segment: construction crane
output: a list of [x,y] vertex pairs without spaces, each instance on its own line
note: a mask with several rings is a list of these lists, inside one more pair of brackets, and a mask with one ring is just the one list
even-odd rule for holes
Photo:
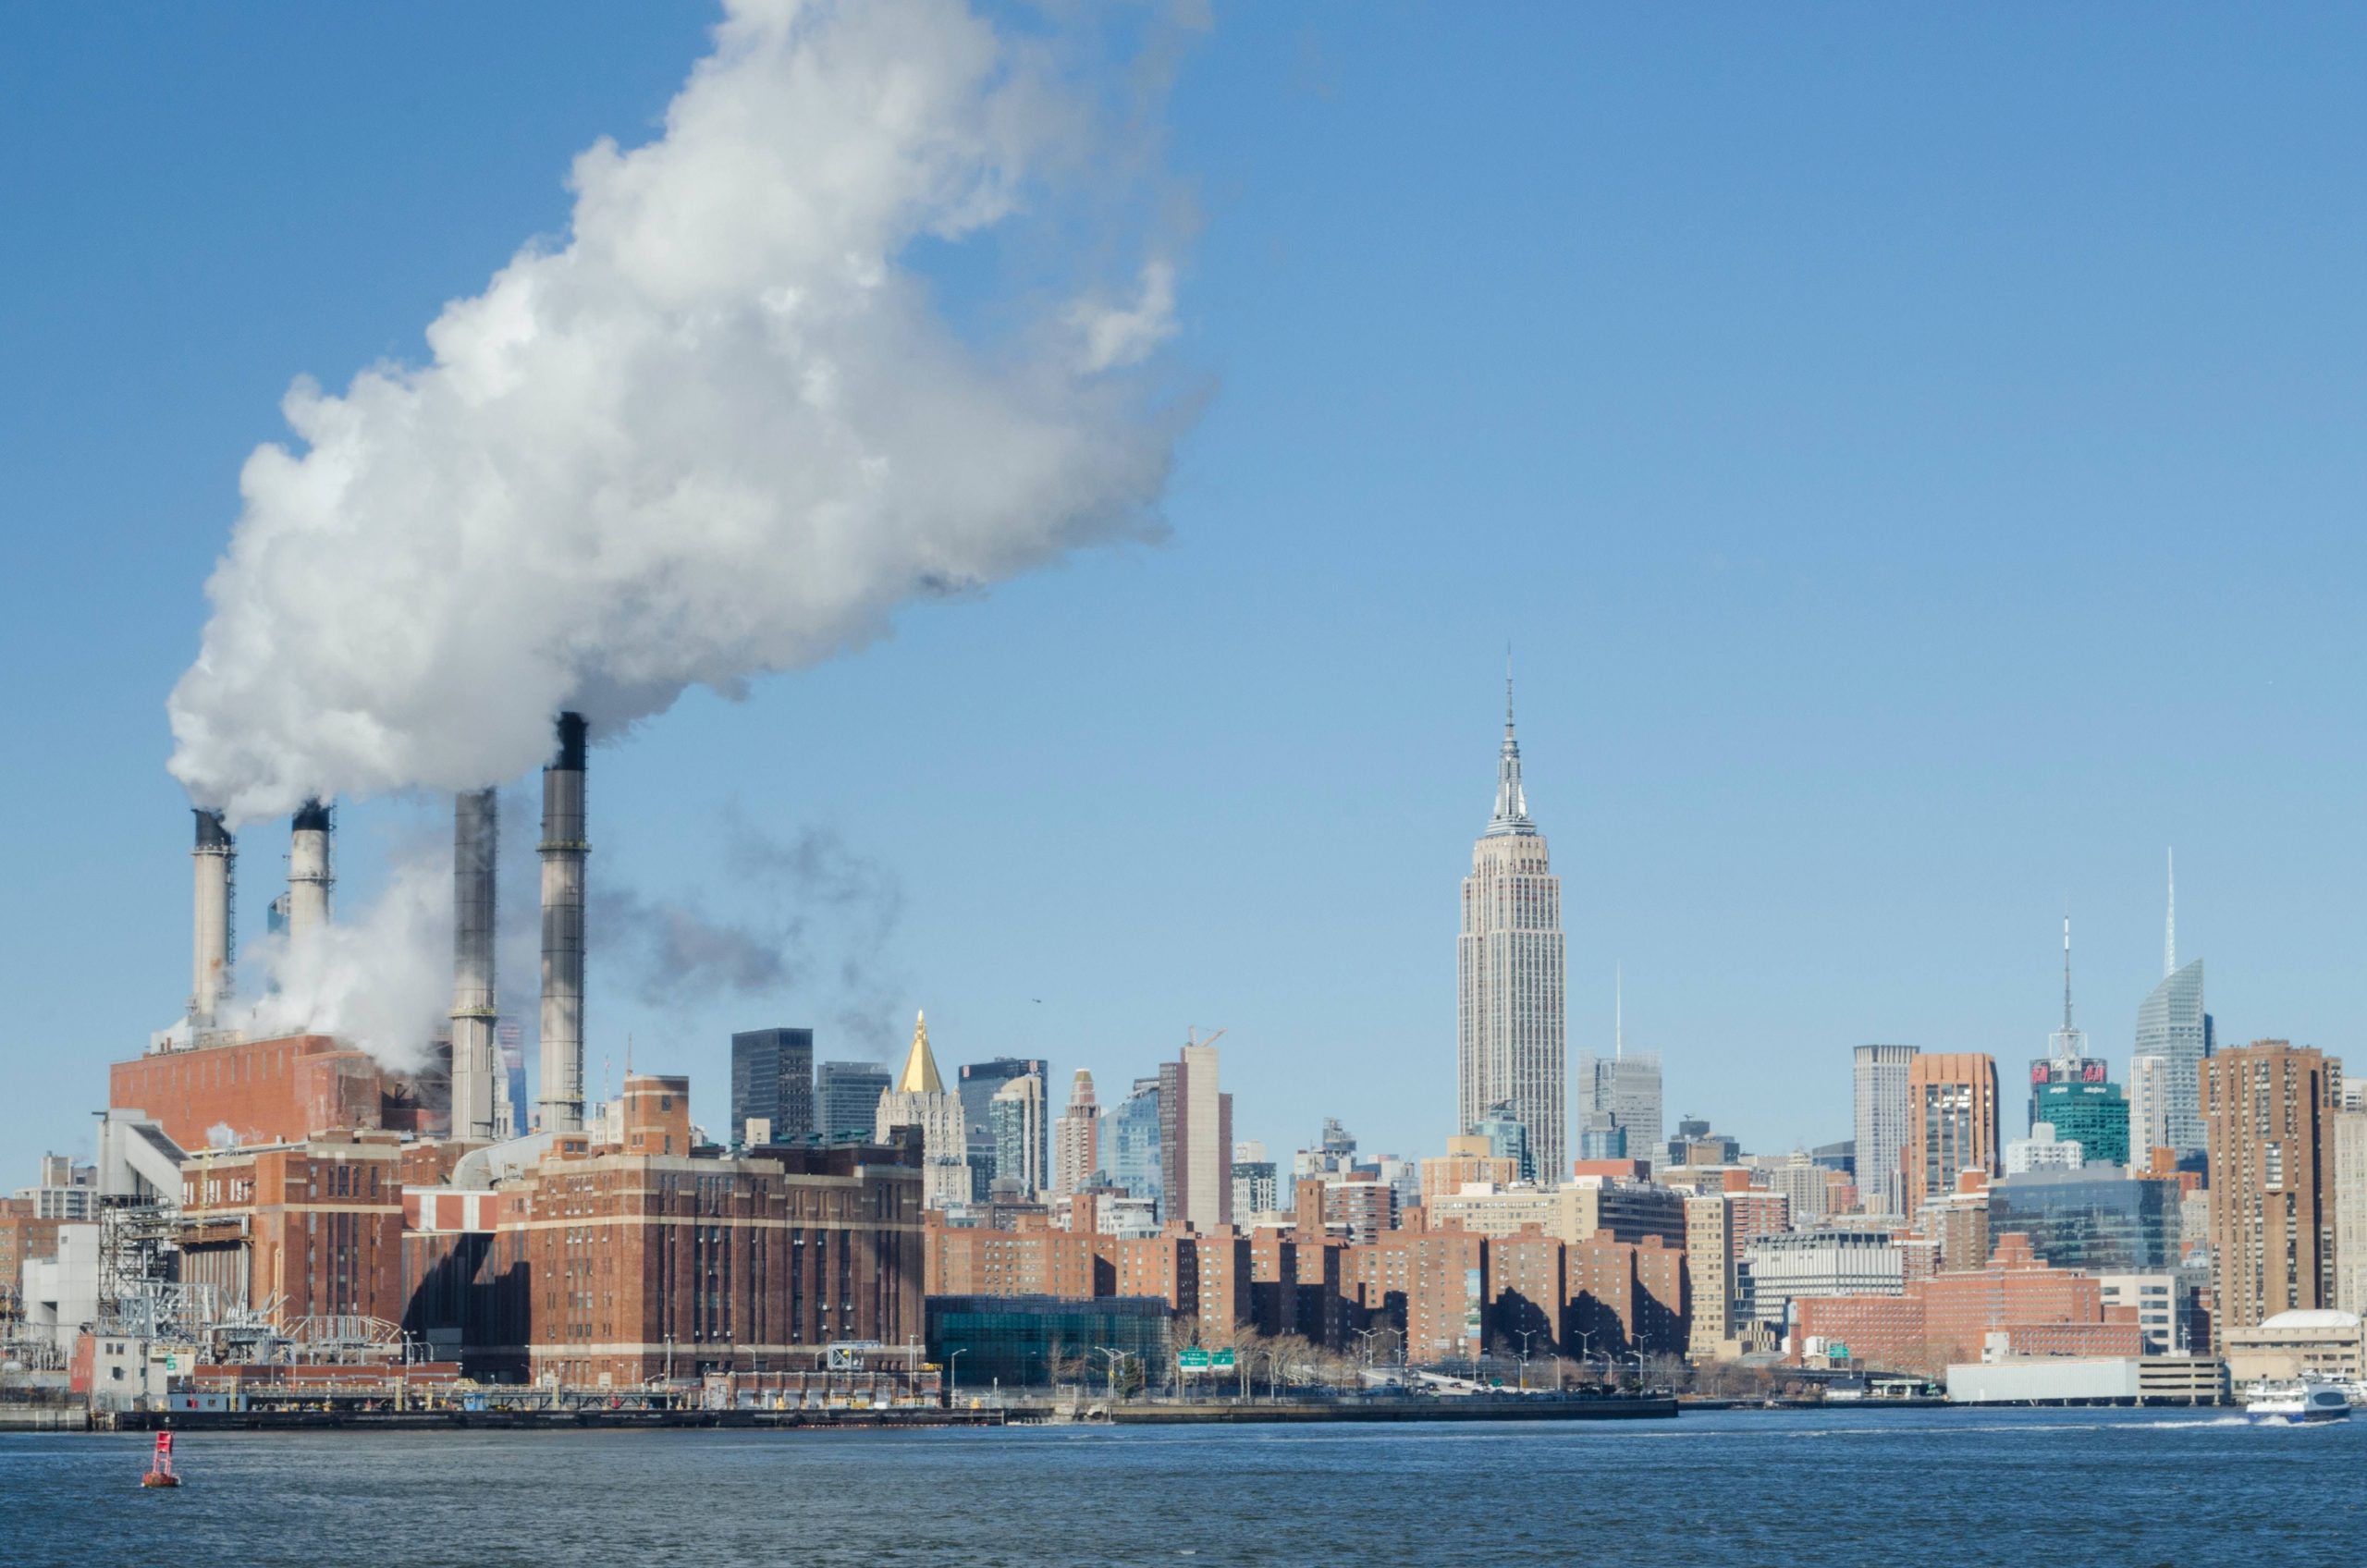
[[1196,1028],[1187,1025],[1187,1047],[1210,1047],[1229,1031],[1224,1027],[1220,1027],[1204,1038],[1197,1037]]

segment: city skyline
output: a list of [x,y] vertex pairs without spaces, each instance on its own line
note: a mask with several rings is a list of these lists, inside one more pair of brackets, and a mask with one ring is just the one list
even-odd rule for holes
[[[1163,545],[1095,554],[984,598],[916,609],[852,655],[597,740],[599,844],[590,887],[773,937],[772,888],[731,876],[737,820],[846,900],[787,946],[796,978],[765,993],[688,1001],[615,964],[592,967],[586,1088],[632,1059],[692,1074],[702,1122],[724,1123],[730,1035],[782,1023],[816,1028],[817,1058],[898,1062],[911,1011],[928,1009],[949,1062],[1038,1056],[1114,1088],[1155,1069],[1192,1027],[1225,1026],[1243,1136],[1294,1147],[1336,1114],[1373,1150],[1435,1151],[1446,1131],[1427,1096],[1453,1036],[1439,890],[1463,869],[1496,649],[1521,647],[1526,762],[1551,781],[1568,948],[1568,1052],[1611,1050],[1613,964],[1639,997],[1632,1044],[1665,1060],[1664,1104],[1771,1150],[1845,1136],[1849,1051],[1872,1040],[2028,1061],[2049,1026],[2063,894],[2080,920],[2082,1014],[2094,1053],[2120,1065],[2157,965],[2161,852],[2177,843],[2222,1038],[2286,1037],[2343,1055],[2352,1028],[2352,743],[2338,723],[2362,650],[2340,595],[2359,562],[2353,444],[2310,437],[2361,399],[2349,306],[2355,102],[2336,71],[2361,23],[2331,15],[2310,61],[2256,19],[2227,18],[2110,45],[2067,17],[1891,18],[1710,36],[1680,18],[1284,19],[1230,10],[1183,56],[1168,114],[1177,170],[1212,199],[1179,282],[1180,358],[1210,395],[1179,457]],[[299,374],[333,386],[376,359],[419,360],[424,325],[569,211],[558,171],[600,135],[643,141],[714,18],[703,4],[616,18],[547,81],[506,70],[564,17],[525,6],[492,21],[480,56],[395,18],[167,17],[98,52],[65,15],[10,18],[44,72],[0,108],[15,143],[57,150],[23,172],[22,233],[81,238],[6,253],[11,290],[45,305],[0,327],[21,379],[1,426],[26,541],[0,634],[19,682],[2,808],[37,833],[0,931],[18,991],[0,1060],[25,1091],[0,1109],[0,1150],[17,1163],[90,1137],[34,1108],[90,1099],[101,1063],[174,1021],[187,994],[187,802],[165,773],[164,694],[192,656],[247,453],[286,435],[277,402]],[[338,802],[337,911],[369,907],[411,844],[449,845],[448,802]],[[251,949],[284,870],[276,827],[247,840],[239,924]],[[533,841],[522,777],[502,797],[512,846]],[[945,297],[970,298],[994,269],[947,263]],[[2046,61],[2007,82],[1944,61]],[[210,92],[268,68],[291,95]],[[1429,93],[1486,67],[1507,91]]]

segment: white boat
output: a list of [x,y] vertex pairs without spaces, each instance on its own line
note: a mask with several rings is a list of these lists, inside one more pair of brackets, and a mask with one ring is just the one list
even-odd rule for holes
[[2306,1424],[2349,1419],[2351,1410],[2350,1401],[2342,1386],[2320,1380],[2309,1379],[2293,1383],[2257,1385],[2246,1407],[2247,1415],[2256,1421]]

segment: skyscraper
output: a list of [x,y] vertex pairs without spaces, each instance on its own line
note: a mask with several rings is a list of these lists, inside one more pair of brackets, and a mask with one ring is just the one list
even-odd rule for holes
[[2205,1009],[2203,961],[2198,959],[2181,968],[2177,965],[2175,933],[2175,888],[2173,864],[2165,933],[2165,978],[2143,1000],[2138,1012],[2134,1056],[2162,1058],[2162,1112],[2165,1143],[2183,1159],[2204,1152],[2206,1138],[2201,1112],[2200,1085],[2202,1064],[2214,1052],[2214,1024]]
[[1100,1170],[1099,1131],[1100,1115],[1090,1071],[1081,1068],[1075,1072],[1067,1107],[1053,1127],[1051,1191],[1062,1198],[1094,1182]]
[[893,1086],[880,1097],[876,1114],[875,1141],[887,1145],[900,1127],[918,1130],[923,1147],[925,1207],[938,1208],[971,1201],[973,1185],[967,1157],[969,1146],[962,1097],[946,1090],[928,1043],[924,1015],[916,1015],[915,1034],[906,1061]]
[[1463,881],[1457,955],[1457,1133],[1466,1133],[1502,1104],[1527,1129],[1539,1182],[1555,1184],[1566,1174],[1566,1011],[1559,879],[1550,870],[1547,842],[1527,814],[1508,678],[1506,716],[1494,813],[1474,849],[1472,874]]
[[1232,1221],[1232,1096],[1219,1091],[1219,1054],[1214,1045],[1190,1039],[1175,1061],[1160,1065],[1159,1089],[1162,1191],[1161,1219],[1169,1222],[1181,1221],[1204,1233]]
[[828,1061],[817,1064],[815,1073],[816,1128],[826,1144],[864,1143],[874,1137],[879,1099],[890,1087],[892,1077],[883,1065],[869,1061]]
[[1912,1215],[1929,1202],[1951,1196],[1962,1173],[1976,1170],[1997,1172],[2000,1161],[1997,1074],[1993,1059],[1985,1053],[1940,1053],[1916,1056],[1908,1067],[1908,1121],[1905,1158],[1907,1214]]
[[974,1199],[985,1201],[997,1170],[997,1150],[989,1109],[996,1092],[1013,1079],[1032,1072],[1049,1082],[1048,1065],[1043,1060],[1000,1057],[982,1062],[964,1064],[957,1070],[959,1095],[963,1104],[969,1142],[968,1158],[974,1183]]
[[1265,1144],[1253,1140],[1238,1143],[1233,1150],[1232,1173],[1233,1223],[1246,1226],[1255,1216],[1278,1211],[1282,1194],[1276,1164],[1268,1156]]
[[731,1077],[730,1141],[736,1145],[746,1139],[751,1120],[764,1121],[769,1142],[788,1144],[804,1141],[813,1133],[813,1030],[778,1027],[733,1033],[730,1048]]
[[2166,1118],[2167,1062],[2160,1057],[2139,1054],[2130,1059],[2128,1090],[2129,1161],[2132,1170],[2148,1170],[2152,1149],[2169,1147]]
[[2336,1221],[2335,1308],[2354,1314],[2367,1314],[2367,1109],[2351,1103],[2334,1114],[2334,1183],[2333,1205]]
[[1614,995],[1614,1056],[1606,1059],[1590,1052],[1579,1053],[1577,1115],[1580,1131],[1580,1158],[1646,1158],[1656,1171],[1662,1161],[1663,1101],[1661,1060],[1657,1051],[1625,1052],[1624,1046],[1624,996]]
[[2331,1308],[2335,1294],[2335,1126],[2341,1070],[2314,1048],[2297,1048],[2281,1040],[2260,1040],[2202,1062],[2201,1096],[2207,1132],[2211,1235],[2215,1292],[2214,1330],[2256,1327],[2279,1312]]
[[2063,928],[2064,976],[2063,1025],[2048,1036],[2049,1054],[2030,1062],[2028,1127],[2033,1139],[2041,1123],[2053,1126],[2056,1139],[2080,1144],[2086,1162],[2122,1165],[2129,1161],[2128,1107],[2120,1086],[2110,1082],[2108,1061],[2087,1054],[2087,1036],[2073,1023],[2070,962],[2071,926],[2067,915]]
[[[1466,1137],[1484,1145],[1482,1151],[1488,1158],[1512,1160],[1516,1181],[1535,1182],[1538,1174],[1528,1142],[1527,1129],[1507,1112],[1482,1118]],[[1451,1151],[1459,1140],[1450,1139],[1449,1145]]]
[[1159,1201],[1164,1195],[1159,1145],[1160,1121],[1160,1080],[1157,1076],[1134,1080],[1128,1096],[1108,1113],[1105,1125],[1107,1170],[1111,1182],[1134,1197]]
[[1900,1159],[1909,1133],[1909,1071],[1919,1050],[1912,1045],[1865,1045],[1856,1047],[1853,1065],[1855,1172],[1862,1207],[1870,1213],[1903,1215],[1908,1211]]
[[994,1094],[987,1109],[995,1144],[995,1180],[1021,1196],[1033,1199],[1048,1183],[1045,1155],[1049,1145],[1045,1126],[1046,1098],[1044,1081],[1035,1073],[1026,1073],[1007,1082]]

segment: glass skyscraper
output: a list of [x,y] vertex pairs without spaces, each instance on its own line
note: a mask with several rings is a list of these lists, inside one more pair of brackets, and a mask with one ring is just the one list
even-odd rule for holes
[[1159,1143],[1159,1088],[1157,1077],[1136,1079],[1127,1097],[1105,1113],[1103,1158],[1110,1181],[1134,1197],[1159,1202],[1163,1180]]
[[2052,1123],[2058,1140],[2079,1142],[2087,1164],[2128,1166],[2130,1157],[2130,1109],[2119,1084],[2071,1082],[2047,1084],[2034,1091],[2032,1123]]
[[[1049,1066],[1043,1060],[1000,1057],[987,1061],[963,1065],[958,1072],[958,1092],[964,1116],[974,1200],[984,1201],[988,1194],[993,1177],[998,1173],[998,1154],[990,1107],[996,1094],[1012,1080],[1032,1073],[1049,1083]],[[1049,1164],[1049,1142],[1045,1151],[1045,1162]]]
[[2160,1115],[2164,1143],[2182,1159],[2205,1153],[2206,1138],[2201,1106],[2201,1063],[2214,1052],[2214,1022],[2205,1010],[2203,962],[2198,959],[2181,968],[2177,962],[2175,925],[2175,874],[2170,882],[2165,948],[2165,979],[2143,999],[2138,1013],[2133,1057],[2160,1059]]
[[[1661,1059],[1656,1051],[1627,1053],[1623,1050],[1610,1059],[1581,1052],[1578,1064],[1577,1111],[1583,1158],[1647,1158],[1656,1170],[1662,1163],[1663,1124]],[[1588,1147],[1609,1151],[1616,1142],[1619,1152],[1588,1153]],[[1606,1134],[1615,1132],[1625,1136],[1615,1140]]]
[[2181,1158],[2203,1152],[2206,1141],[2200,1099],[2201,1063],[2214,1049],[2213,1021],[2204,1007],[2204,962],[2198,959],[2168,974],[2143,1000],[2138,1011],[2134,1055],[2162,1060],[2162,1116],[2165,1142]]

